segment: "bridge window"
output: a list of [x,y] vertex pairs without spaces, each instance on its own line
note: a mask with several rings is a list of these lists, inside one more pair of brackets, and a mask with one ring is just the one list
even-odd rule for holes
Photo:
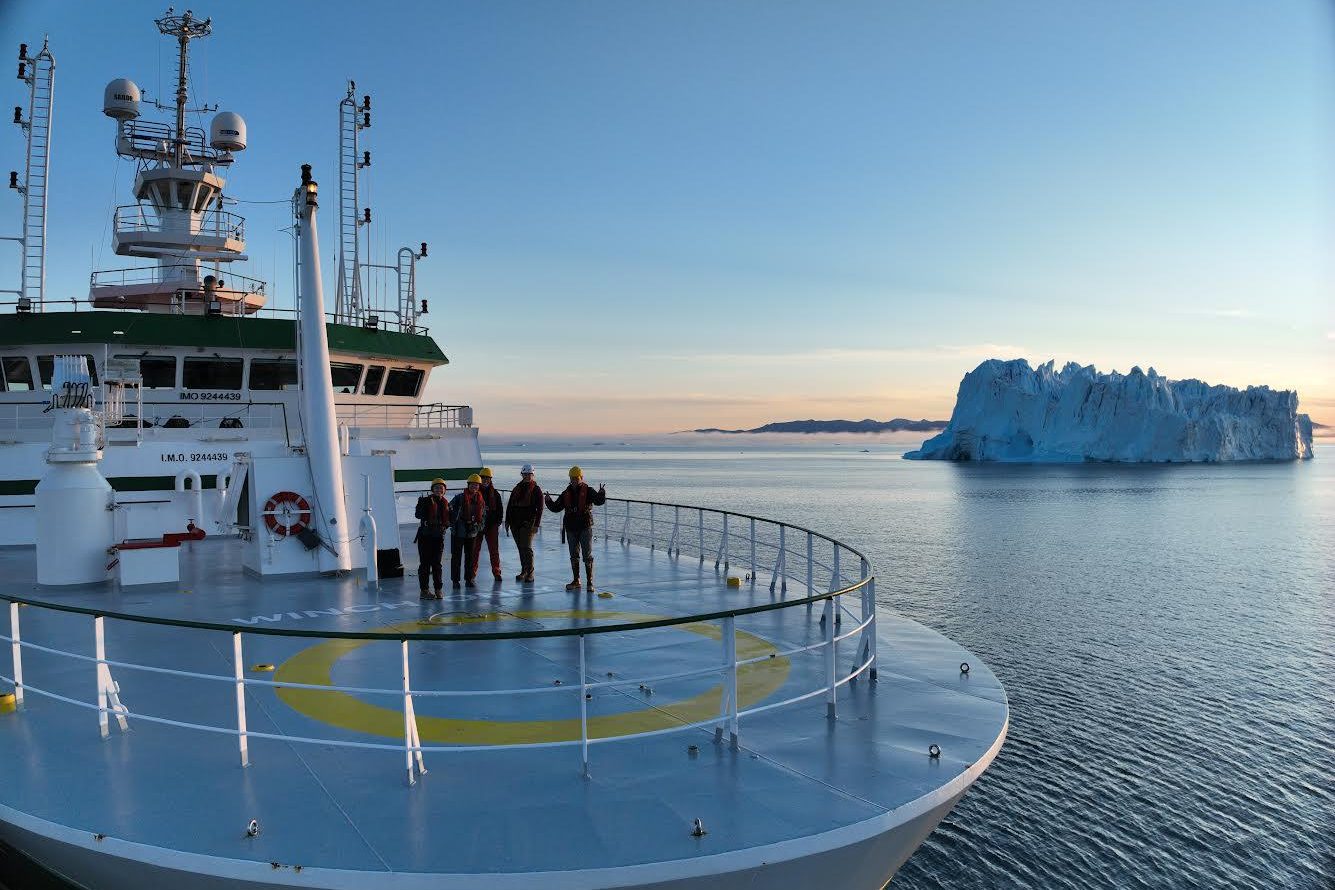
[[[54,355],[38,355],[37,360],[42,389],[50,390],[54,366]],[[96,365],[92,355],[84,354],[86,359],[92,385],[97,385],[98,381]]]
[[379,395],[382,381],[386,370],[385,366],[371,365],[367,369],[362,388],[362,394],[369,395]]
[[184,361],[183,387],[187,389],[222,390],[241,390],[243,372],[243,359],[214,357],[210,358],[186,357]]
[[259,359],[252,359],[250,365],[250,376],[249,389],[271,391],[280,390],[298,390],[298,374],[296,360],[284,359],[275,360]]
[[387,396],[414,397],[419,393],[424,374],[421,369],[393,369],[389,371],[383,394]]
[[34,390],[32,371],[28,356],[24,356],[7,356],[0,359],[0,391],[17,392]]
[[141,379],[141,386],[146,389],[170,389],[176,387],[176,372],[177,360],[175,356],[165,355],[117,355],[113,358],[138,363]]
[[331,379],[335,393],[348,394],[356,393],[361,379],[363,366],[361,364],[341,363],[331,363]]

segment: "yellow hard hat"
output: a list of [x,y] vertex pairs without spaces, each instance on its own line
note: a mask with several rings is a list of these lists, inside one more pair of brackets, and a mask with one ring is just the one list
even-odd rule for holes
[[490,467],[485,467],[481,469],[479,474],[481,478],[489,479],[493,477],[493,472]]
[[479,483],[482,481],[480,476],[477,474],[472,474],[467,477],[467,483]]
[[581,478],[583,474],[581,468],[577,465],[570,467],[569,474],[569,478],[573,480]]
[[445,479],[439,477],[432,480],[431,485],[433,487],[436,485],[440,485],[446,487],[448,487]]

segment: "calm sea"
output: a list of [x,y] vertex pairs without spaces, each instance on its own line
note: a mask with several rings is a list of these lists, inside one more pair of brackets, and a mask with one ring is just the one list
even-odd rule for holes
[[719,507],[787,520],[830,533],[867,553],[876,566],[880,604],[939,630],[982,657],[1002,679],[1010,697],[1013,727],[995,763],[895,878],[895,888],[1335,888],[1335,445],[1319,446],[1317,460],[1288,464],[996,466],[903,461],[904,443],[821,436],[778,445],[747,436],[676,444],[496,444],[483,449],[500,479],[509,480],[525,459],[537,465],[541,480],[560,485],[571,461],[615,495]]
[[614,495],[703,505],[780,518],[830,533],[868,553],[876,566],[881,604],[941,631],[984,658],[1005,683],[1013,710],[1009,739],[991,768],[894,879],[894,888],[1331,888],[1335,874],[1335,446],[1322,446],[1311,463],[1195,466],[991,466],[902,461],[905,444],[871,438],[821,436],[781,443],[745,437],[651,443],[483,445],[502,483],[516,477],[520,462],[532,461],[544,483],[559,485],[572,461]]

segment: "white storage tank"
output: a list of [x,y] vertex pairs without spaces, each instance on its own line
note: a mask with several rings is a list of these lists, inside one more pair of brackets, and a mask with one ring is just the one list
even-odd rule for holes
[[108,580],[109,549],[114,542],[113,489],[97,468],[102,457],[101,422],[95,413],[90,374],[85,356],[57,355],[54,362],[50,410],[53,419],[52,444],[46,455],[47,467],[35,491],[37,580],[40,585],[55,586],[94,584]]
[[220,112],[213,117],[210,128],[210,147],[223,151],[242,151],[246,149],[247,143],[247,131],[245,121],[239,114],[231,112]]
[[141,92],[137,85],[131,80],[124,78],[119,78],[111,81],[104,89],[104,115],[119,120],[133,120],[140,116],[139,106],[141,99]]

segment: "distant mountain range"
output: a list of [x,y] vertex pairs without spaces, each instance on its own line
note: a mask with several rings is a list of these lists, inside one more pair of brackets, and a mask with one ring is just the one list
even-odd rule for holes
[[766,433],[872,433],[905,431],[918,432],[928,432],[942,430],[948,425],[946,420],[914,420],[896,418],[888,421],[865,419],[859,421],[847,420],[816,420],[812,419],[770,423],[751,429],[737,429],[703,428],[689,431],[696,433],[747,434]]

